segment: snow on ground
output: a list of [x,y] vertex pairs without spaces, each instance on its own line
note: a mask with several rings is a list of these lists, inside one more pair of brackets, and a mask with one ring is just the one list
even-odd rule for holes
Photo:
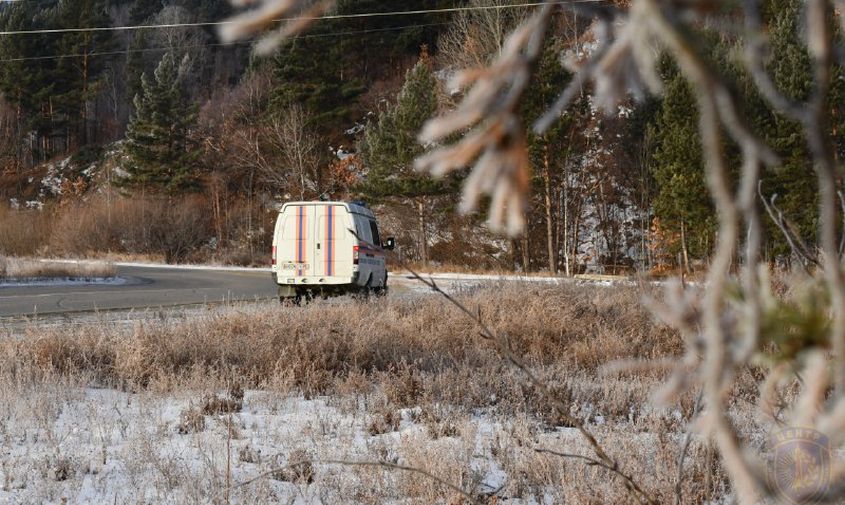
[[[397,431],[373,435],[365,397],[354,396],[310,399],[258,391],[246,391],[243,410],[232,415],[204,415],[204,426],[195,430],[183,430],[182,413],[199,407],[204,400],[189,393],[166,396],[149,393],[136,394],[106,389],[79,389],[57,385],[32,396],[0,399],[3,407],[0,425],[0,503],[156,503],[219,502],[225,496],[228,466],[232,503],[341,503],[371,485],[395,486],[395,498],[388,503],[405,503],[405,475],[320,462],[336,461],[386,461],[410,465],[430,464],[433,457],[448,469],[452,466],[470,469],[469,479],[484,493],[501,489],[510,478],[493,455],[498,445],[519,427],[478,413],[459,426],[457,433],[433,439],[418,419],[419,409],[403,409]],[[279,469],[303,456],[313,461],[314,486]],[[547,435],[557,441],[578,438],[572,430],[561,430]],[[443,475],[453,480],[461,477],[453,472]],[[382,481],[377,484],[366,481],[370,478]]]
[[[117,267],[144,268],[169,269],[172,270],[199,270],[222,271],[230,271],[241,272],[245,271],[258,272],[271,272],[270,268],[243,267],[219,265],[191,264],[177,264],[155,263],[133,262],[108,262]],[[101,264],[103,261],[93,260],[63,259],[45,259],[40,261],[51,263],[68,264]]]
[[[577,276],[572,278],[553,276],[508,274],[489,274],[438,272],[427,273],[416,272],[425,279],[429,279],[449,281],[482,281],[505,282],[520,282],[554,284],[569,282],[587,283],[608,286],[621,283],[627,284],[632,283],[624,277],[604,276]],[[251,267],[242,267],[226,265],[194,264],[177,264],[134,262],[114,262],[110,263],[117,267],[167,269],[174,270],[195,270],[218,271],[247,272],[271,272],[271,268]],[[102,263],[92,260],[58,259],[42,260],[42,261],[54,263],[71,264],[85,264]],[[410,280],[415,280],[410,272],[401,270],[390,271],[391,280],[399,278]]]
[[123,285],[127,284],[127,279],[120,277],[96,278],[74,278],[66,277],[64,278],[28,278],[13,280],[0,281],[0,288],[9,287],[52,287],[75,286],[108,285]]

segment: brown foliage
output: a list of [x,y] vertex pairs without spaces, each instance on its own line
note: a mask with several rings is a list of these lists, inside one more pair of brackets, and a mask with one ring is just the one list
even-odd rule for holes
[[175,200],[152,198],[121,198],[110,201],[105,199],[87,203],[62,212],[58,215],[52,236],[52,252],[63,254],[82,256],[108,251],[125,253],[146,254],[154,253],[163,254],[168,262],[179,262],[197,254],[201,245],[209,240],[212,234],[207,202],[200,196],[188,196]]
[[45,237],[49,235],[51,226],[50,217],[41,212],[33,210],[22,211],[10,210],[0,205],[0,254],[14,256],[25,256],[37,254],[45,244]]
[[[317,304],[301,309],[248,309],[216,316],[200,317],[175,324],[165,320],[137,324],[131,331],[93,325],[60,330],[42,329],[38,339],[0,341],[0,359],[36,364],[39,369],[53,373],[94,375],[100,383],[134,387],[167,387],[174,382],[170,379],[199,373],[223,387],[236,381],[246,387],[263,387],[288,383],[310,397],[344,387],[345,381],[362,374],[381,386],[389,403],[398,407],[420,405],[426,399],[482,406],[510,402],[514,405],[525,404],[525,393],[508,373],[494,349],[479,343],[473,323],[438,299],[395,299],[371,303],[349,304]],[[599,289],[569,285],[543,287],[523,285],[478,291],[461,297],[469,307],[477,307],[492,327],[509,336],[513,347],[528,363],[551,370],[579,370],[594,377],[599,366],[612,360],[667,356],[679,352],[681,344],[676,334],[653,322],[646,311],[638,305],[639,293],[634,288]]]

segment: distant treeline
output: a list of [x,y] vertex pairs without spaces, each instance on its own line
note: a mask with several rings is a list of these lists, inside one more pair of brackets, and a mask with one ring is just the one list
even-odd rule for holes
[[[66,0],[0,3],[0,30],[13,33],[0,38],[0,206],[50,213],[96,206],[91,215],[109,215],[108,206],[127,198],[190,201],[190,208],[205,209],[201,237],[179,255],[220,253],[246,263],[263,260],[274,206],[287,199],[366,198],[378,207],[406,259],[501,269],[548,270],[565,272],[693,269],[710,254],[715,242],[715,211],[706,191],[693,92],[669,61],[662,65],[663,95],[634,101],[609,114],[594,108],[589,87],[553,129],[543,136],[529,135],[529,154],[534,170],[534,197],[526,211],[529,232],[519,240],[504,240],[487,232],[482,216],[456,216],[462,173],[436,182],[413,171],[413,159],[432,146],[419,146],[415,135],[426,119],[455,106],[462,91],[448,88],[449,79],[459,68],[484,66],[497,54],[508,32],[530,11],[521,8],[333,19],[316,22],[307,34],[283,46],[272,58],[252,58],[249,44],[220,46],[211,24],[233,14],[226,0],[128,1]],[[753,128],[778,150],[783,166],[765,174],[761,193],[776,200],[794,231],[810,244],[816,242],[815,178],[798,125],[774,113],[757,94],[739,62],[742,40],[715,36],[703,26],[697,38],[716,65],[734,77],[734,89]],[[582,18],[561,13],[522,108],[527,125],[546,108],[570,79],[560,56],[583,57],[594,45]],[[773,0],[765,3],[773,53],[769,69],[787,96],[806,97],[811,85],[809,57],[800,40],[799,0]],[[502,0],[383,1],[342,0],[337,9],[343,14],[519,3]],[[836,120],[830,127],[841,159],[845,114],[845,81],[839,67],[829,105]],[[768,260],[789,262],[788,247],[767,220]],[[170,25],[166,28],[81,31],[67,28],[139,26]],[[148,255],[157,248],[137,243],[143,233],[127,243]],[[731,163],[740,163],[736,146],[724,145]],[[1,242],[0,253],[16,253]]]

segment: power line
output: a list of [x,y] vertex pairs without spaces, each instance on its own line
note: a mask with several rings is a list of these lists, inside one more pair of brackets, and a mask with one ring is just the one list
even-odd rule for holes
[[[436,14],[475,11],[501,10],[536,7],[547,5],[564,5],[598,3],[605,3],[609,0],[557,0],[546,2],[534,2],[504,5],[447,8],[384,12],[327,15],[312,17],[296,17],[280,19],[275,21],[320,20],[333,20],[404,16],[428,14]],[[1,31],[0,36],[71,33],[86,32],[101,32],[134,31],[140,30],[197,27],[211,27],[229,25],[238,22],[231,20],[214,22],[174,23],[147,25],[131,25],[111,27],[67,28]]]
[[[79,53],[0,59],[0,64],[5,63],[48,60],[66,58],[74,58],[108,56],[115,56],[128,54],[154,52],[162,52],[174,49],[188,49],[212,47],[233,46],[249,45],[253,42],[195,44],[189,45],[132,49],[86,53]],[[421,28],[446,25],[449,23],[427,23],[385,28],[317,34],[308,34],[295,37],[293,39],[325,38],[352,35],[359,35],[372,33],[397,31],[414,28]]]

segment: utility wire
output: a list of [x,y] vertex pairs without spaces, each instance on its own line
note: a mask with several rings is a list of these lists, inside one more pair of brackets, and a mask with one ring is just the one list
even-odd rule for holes
[[[605,3],[610,0],[556,0],[545,2],[534,2],[503,5],[447,8],[384,12],[326,15],[314,17],[295,17],[279,19],[275,21],[322,20],[332,20],[386,17],[465,12],[472,11],[504,10],[511,9],[537,7],[545,5],[565,5],[599,3]],[[194,27],[207,27],[222,26],[237,23],[234,19],[215,22],[175,23],[146,25],[131,25],[111,27],[67,28],[22,30],[0,31],[0,36],[72,33],[85,32],[107,32]]]
[[[0,64],[5,63],[47,60],[66,58],[73,58],[107,56],[115,56],[127,54],[168,51],[174,49],[184,49],[252,45],[252,41],[243,41],[245,42],[196,44],[177,46],[165,46],[150,48],[129,49],[114,51],[53,55],[0,59]],[[421,28],[446,25],[449,23],[427,23],[385,28],[317,34],[309,34],[292,37],[291,40],[335,37],[383,32],[398,31],[414,28]]]

